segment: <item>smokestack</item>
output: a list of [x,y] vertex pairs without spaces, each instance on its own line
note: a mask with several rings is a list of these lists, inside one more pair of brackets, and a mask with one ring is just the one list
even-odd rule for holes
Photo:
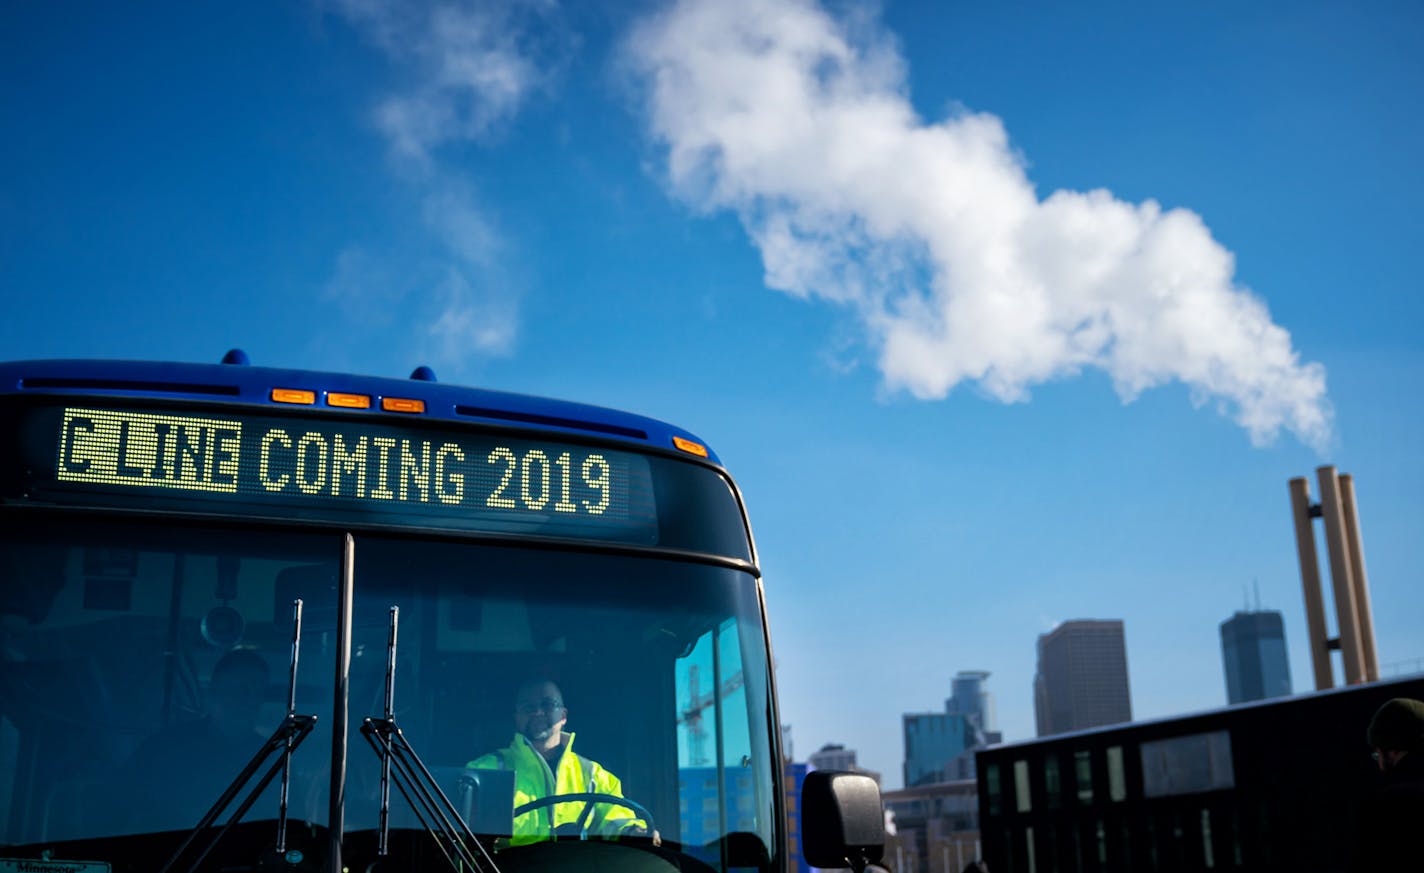
[[1318,512],[1318,507],[1310,503],[1309,482],[1302,476],[1290,480],[1290,492],[1302,582],[1308,632],[1316,690],[1324,690],[1333,687],[1333,674],[1331,665],[1321,589],[1321,582],[1312,522],[1313,513]]
[[1364,662],[1365,681],[1377,681],[1379,677],[1377,654],[1373,629],[1372,610],[1359,531],[1359,524],[1353,485],[1353,477],[1347,473],[1339,477],[1341,493],[1341,505],[1351,569],[1351,577],[1354,584],[1354,600]]
[[[1317,467],[1317,477],[1321,491],[1321,503],[1310,503],[1308,482],[1301,476],[1290,480],[1292,506],[1316,686],[1318,691],[1334,686],[1329,649],[1341,650],[1346,685],[1378,680],[1379,676],[1369,595],[1351,476],[1340,476],[1332,465]],[[1318,517],[1323,521],[1339,635],[1334,638],[1327,638],[1315,539],[1311,519]]]

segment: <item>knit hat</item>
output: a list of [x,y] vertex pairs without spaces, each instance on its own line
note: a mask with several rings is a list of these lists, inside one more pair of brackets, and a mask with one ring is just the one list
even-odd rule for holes
[[1371,747],[1393,751],[1410,751],[1424,749],[1424,702],[1408,698],[1396,698],[1388,701],[1379,708],[1371,720],[1367,732],[1367,742]]

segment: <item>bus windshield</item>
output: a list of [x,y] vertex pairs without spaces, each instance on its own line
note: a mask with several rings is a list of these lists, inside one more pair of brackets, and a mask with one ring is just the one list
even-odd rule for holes
[[[386,530],[354,534],[345,778],[331,724],[344,661],[338,633],[346,534],[341,530],[162,519],[160,523],[55,509],[0,514],[0,857],[108,862],[114,870],[159,870],[287,715],[295,600],[303,603],[294,711],[317,719],[290,759],[284,853],[273,858],[283,779],[273,779],[199,869],[325,869],[336,809],[343,867],[390,870],[455,869],[395,785],[382,816],[382,756],[361,730],[364,719],[382,717],[391,679],[395,725],[500,869],[779,869],[780,820],[772,744],[774,720],[757,580],[750,572],[710,561],[676,560],[643,553],[410,536]],[[549,778],[553,793],[601,796],[549,801],[516,817],[515,806],[530,799],[530,773]],[[566,743],[549,758],[537,752],[538,737],[556,726]],[[399,617],[395,670],[387,670],[393,606]],[[333,783],[345,794],[332,804]]]

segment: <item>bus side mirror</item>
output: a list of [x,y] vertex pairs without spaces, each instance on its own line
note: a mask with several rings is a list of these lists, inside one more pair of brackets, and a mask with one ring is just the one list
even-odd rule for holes
[[882,858],[885,842],[884,818],[879,787],[872,778],[861,774],[828,770],[807,772],[803,784],[801,798],[802,852],[810,866],[821,868],[851,868],[858,873]]

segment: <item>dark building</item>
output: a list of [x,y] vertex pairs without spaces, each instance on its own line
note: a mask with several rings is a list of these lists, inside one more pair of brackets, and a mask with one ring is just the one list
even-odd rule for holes
[[[1217,708],[1207,712],[1156,719],[995,746],[978,751],[979,828],[988,869],[996,873],[1144,873],[1148,871],[1183,873],[1339,873],[1350,866],[1354,825],[1362,795],[1379,775],[1368,755],[1363,729],[1384,701],[1400,697],[1424,699],[1424,677],[1410,677]],[[1418,849],[1402,864],[1369,869],[1420,869]],[[1401,837],[1418,847],[1418,826],[1401,828]]]
[[1038,638],[1038,667],[1034,686],[1037,734],[1043,736],[1132,721],[1123,621],[1119,620],[1074,620],[1064,622]]
[[1282,616],[1278,611],[1237,612],[1221,624],[1220,629],[1228,702],[1232,704],[1290,695],[1292,691]]

